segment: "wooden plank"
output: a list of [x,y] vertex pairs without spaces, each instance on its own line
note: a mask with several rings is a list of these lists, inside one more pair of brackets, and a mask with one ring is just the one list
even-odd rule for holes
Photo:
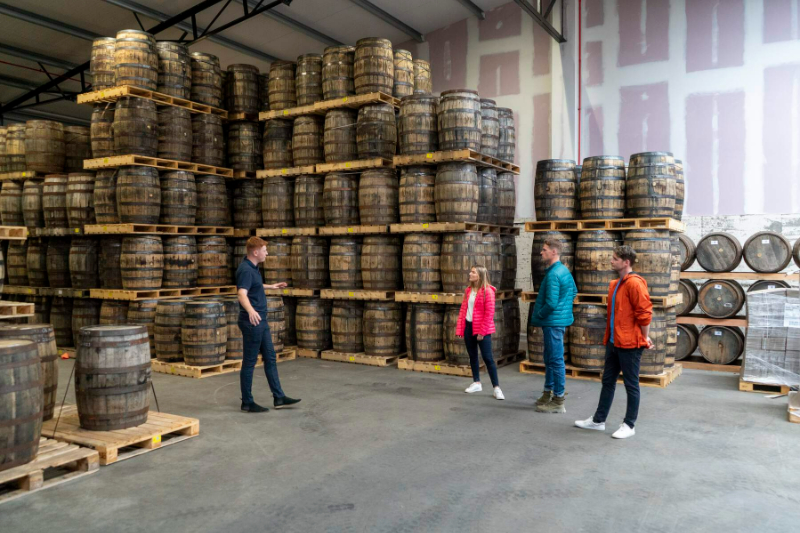
[[376,168],[394,168],[394,164],[391,159],[375,158],[358,160],[343,162],[319,164],[316,165],[316,173],[342,172],[357,171]]
[[290,287],[278,289],[265,289],[265,295],[282,296],[305,297],[315,297],[320,295],[320,289],[306,289]]
[[84,160],[84,169],[89,170],[116,168],[123,166],[145,166],[155,168],[162,170],[181,170],[191,172],[197,174],[208,174],[228,178],[233,178],[233,170],[228,168],[200,164],[196,163],[172,160],[154,157],[148,157],[136,155],[119,155],[108,157]]
[[258,170],[256,173],[256,178],[261,179],[280,176],[281,177],[290,177],[302,175],[307,175],[320,174],[316,170],[315,165],[310,165],[306,166],[301,166],[286,168],[274,169]]
[[718,372],[724,372],[740,374],[741,368],[741,364],[729,364],[725,365],[719,364],[713,364],[709,363],[699,356],[690,356],[679,361],[683,368],[688,369],[709,371]]
[[357,226],[318,227],[319,235],[357,235],[380,234],[389,234],[389,225],[359,225]]
[[784,281],[789,282],[798,280],[798,273],[769,273],[747,272],[728,272],[716,273],[701,271],[685,271],[681,272],[681,279],[698,280],[718,279],[725,280],[755,280],[778,281]]
[[[227,360],[222,363],[215,365],[196,366],[187,364],[183,362],[165,362],[153,359],[151,363],[154,372],[189,378],[200,379],[237,372],[241,370],[243,361],[241,359],[237,360]],[[279,363],[296,359],[296,348],[288,348],[276,353],[276,361]],[[262,356],[259,354],[255,367],[263,366]]]
[[699,314],[688,314],[690,315],[678,316],[676,320],[678,324],[689,324],[709,326],[731,326],[744,328],[748,327],[748,322],[746,317],[741,317],[725,319],[718,319]]
[[29,235],[29,231],[27,227],[21,226],[0,226],[0,240],[23,240],[27,239]]
[[214,114],[226,119],[230,116],[226,110],[200,103],[154,91],[130,86],[119,86],[112,88],[89,92],[78,95],[77,100],[77,104],[92,104],[104,102],[115,102],[123,97],[136,97],[153,101],[157,105],[178,107],[189,110],[194,113],[207,114]]
[[315,112],[319,114],[323,114],[332,109],[350,108],[355,109],[367,104],[378,103],[384,103],[399,108],[400,103],[400,99],[385,93],[378,92],[364,94],[332,99],[316,102],[314,105]]
[[234,168],[232,177],[237,180],[244,179],[257,179],[257,171],[235,170]]
[[226,118],[230,121],[240,121],[255,122],[259,120],[259,113],[246,113],[238,112],[236,113],[228,112],[228,117]]
[[406,357],[406,353],[392,356],[383,356],[365,355],[363,352],[359,353],[351,353],[339,352],[332,350],[326,350],[321,352],[320,357],[324,360],[383,367],[391,366],[395,366],[398,362]]
[[362,300],[381,301],[395,301],[395,291],[383,291],[356,289],[352,290],[326,289],[322,289],[320,295],[322,299]]
[[26,302],[18,302],[0,301],[0,319],[19,318],[33,316],[34,312],[34,304]]
[[520,167],[511,162],[504,161],[469,149],[431,152],[422,154],[408,155],[399,155],[394,157],[395,166],[428,165],[450,162],[465,162],[472,163],[479,167],[483,167],[494,168],[502,172],[509,172],[515,174],[520,174]]
[[194,437],[199,434],[199,419],[150,411],[146,423],[136,427],[111,431],[91,431],[80,428],[76,405],[66,405],[62,408],[56,405],[54,418],[43,423],[42,435],[62,441],[93,448],[100,454],[100,465],[103,466]]
[[402,302],[427,303],[452,304],[460,304],[463,298],[463,294],[452,293],[400,291],[395,293],[395,301]]
[[602,230],[615,231],[639,229],[661,229],[680,232],[685,231],[685,225],[680,221],[670,218],[638,218],[616,219],[581,220],[547,221],[541,221],[525,222],[525,232],[550,231],[561,231],[565,232],[578,231],[591,231]]
[[305,235],[317,235],[319,227],[301,227],[299,228],[260,228],[255,230],[256,236],[263,237],[285,237]]
[[292,119],[300,116],[309,115],[325,114],[321,111],[316,110],[314,104],[279,110],[263,111],[259,113],[259,120],[262,121],[276,119]]
[[[398,361],[398,369],[403,370],[427,373],[433,373],[473,378],[470,365],[459,365],[448,362],[444,360],[440,361],[415,361],[408,359],[402,359]],[[506,366],[524,358],[525,352],[521,351],[514,354],[507,354],[495,359],[498,367]],[[480,366],[480,370],[485,370],[485,364],[481,359]]]
[[[35,459],[28,463],[0,472],[0,503],[4,503],[34,492],[62,484],[69,481],[97,472],[99,468],[99,453],[94,450],[42,437],[40,440],[38,453]],[[44,478],[47,470],[47,479]]]
[[8,172],[0,173],[0,181],[13,181],[17,180],[38,179],[44,179],[45,175],[34,171],[17,171],[13,172]]
[[[665,369],[665,372],[659,375],[639,375],[639,383],[644,386],[664,388],[674,381],[682,372],[682,364],[676,363],[673,368]],[[581,369],[571,365],[566,365],[566,377],[572,379],[600,382],[602,378],[602,370],[596,371]],[[545,375],[545,365],[541,363],[533,363],[527,360],[520,362],[520,373],[541,375]],[[621,376],[616,383],[623,383]]]
[[[574,304],[586,304],[607,305],[608,301],[608,294],[596,294],[580,293],[575,296]],[[654,307],[674,307],[682,302],[682,295],[678,294],[674,294],[667,296],[651,296],[650,298]],[[537,292],[526,291],[521,293],[522,302],[532,303],[536,301]]]
[[391,224],[389,228],[391,233],[432,233],[455,232],[487,232],[489,225],[467,222],[452,223],[438,222],[433,222],[429,223],[401,223]]
[[57,288],[47,288],[43,287],[38,289],[39,295],[46,296],[55,296],[73,298],[90,298],[90,289]]
[[143,234],[166,235],[205,235],[234,236],[234,227],[200,226],[189,226],[158,224],[138,224],[126,223],[124,224],[100,224],[86,225],[84,230],[87,235],[126,235]]
[[90,289],[90,297],[98,299],[117,300],[135,301],[147,299],[166,299],[192,296],[231,295],[236,294],[236,285],[229,286],[209,287],[202,287],[179,289],[133,290]]
[[29,228],[29,236],[34,238],[45,237],[64,237],[84,234],[83,228]]
[[794,423],[800,423],[800,392],[791,391],[793,392],[788,393],[787,418],[789,422]]
[[296,352],[296,356],[301,358],[305,358],[320,359],[321,351],[305,349],[301,348],[297,348]]
[[233,232],[233,236],[237,238],[247,238],[251,236],[254,236],[256,230],[252,229],[238,229],[234,228]]
[[761,383],[742,381],[740,378],[739,383],[739,391],[758,393],[777,394],[788,394],[792,388],[786,385]]
[[7,285],[2,285],[2,294],[13,294],[34,295],[38,295],[40,288],[36,287],[21,286]]

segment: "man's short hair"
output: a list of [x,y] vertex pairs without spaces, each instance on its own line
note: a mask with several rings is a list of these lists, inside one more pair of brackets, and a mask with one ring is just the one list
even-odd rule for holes
[[637,255],[635,251],[631,246],[627,245],[622,245],[615,248],[613,253],[618,257],[623,260],[629,260],[632,267],[636,260]]
[[555,237],[547,237],[544,241],[543,245],[547,245],[550,249],[554,251],[560,256],[563,249],[564,243],[559,239]]
[[246,245],[246,251],[248,255],[262,247],[267,245],[267,242],[260,238],[255,236],[252,236],[247,240]]

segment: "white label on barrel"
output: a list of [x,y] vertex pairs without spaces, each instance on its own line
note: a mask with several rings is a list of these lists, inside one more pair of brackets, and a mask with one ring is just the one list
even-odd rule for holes
[[677,336],[680,336],[681,334],[680,330],[677,331]]
[[763,244],[769,244],[770,242],[770,240],[768,239],[762,239],[761,242]]
[[724,303],[723,306],[726,307],[732,307],[732,303]]
[[718,245],[718,241],[714,240],[710,241],[712,245]]
[[768,285],[768,289],[774,289],[777,287],[774,285]]
[[721,336],[722,334],[722,332],[720,331],[716,331],[714,332],[715,336]]
[[723,289],[722,288],[722,286],[717,284],[718,285],[714,285],[714,289],[719,290]]

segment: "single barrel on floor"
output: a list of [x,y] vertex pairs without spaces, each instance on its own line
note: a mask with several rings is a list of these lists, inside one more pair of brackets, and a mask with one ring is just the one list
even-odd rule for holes
[[186,364],[194,366],[203,366],[221,364],[225,360],[227,337],[227,322],[223,303],[216,301],[199,300],[186,302],[181,328],[181,336],[183,356]]
[[36,343],[21,339],[2,339],[0,343],[0,381],[3,385],[0,389],[0,472],[32,461],[37,455],[41,433],[43,410],[43,387],[41,361]]

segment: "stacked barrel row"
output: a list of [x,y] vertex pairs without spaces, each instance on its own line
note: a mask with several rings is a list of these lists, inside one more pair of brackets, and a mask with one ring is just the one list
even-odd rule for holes
[[0,127],[0,173],[29,171],[45,174],[51,173],[80,172],[83,168],[83,160],[90,157],[90,128],[79,126],[67,126],[55,121],[45,120],[32,120],[24,123]]

